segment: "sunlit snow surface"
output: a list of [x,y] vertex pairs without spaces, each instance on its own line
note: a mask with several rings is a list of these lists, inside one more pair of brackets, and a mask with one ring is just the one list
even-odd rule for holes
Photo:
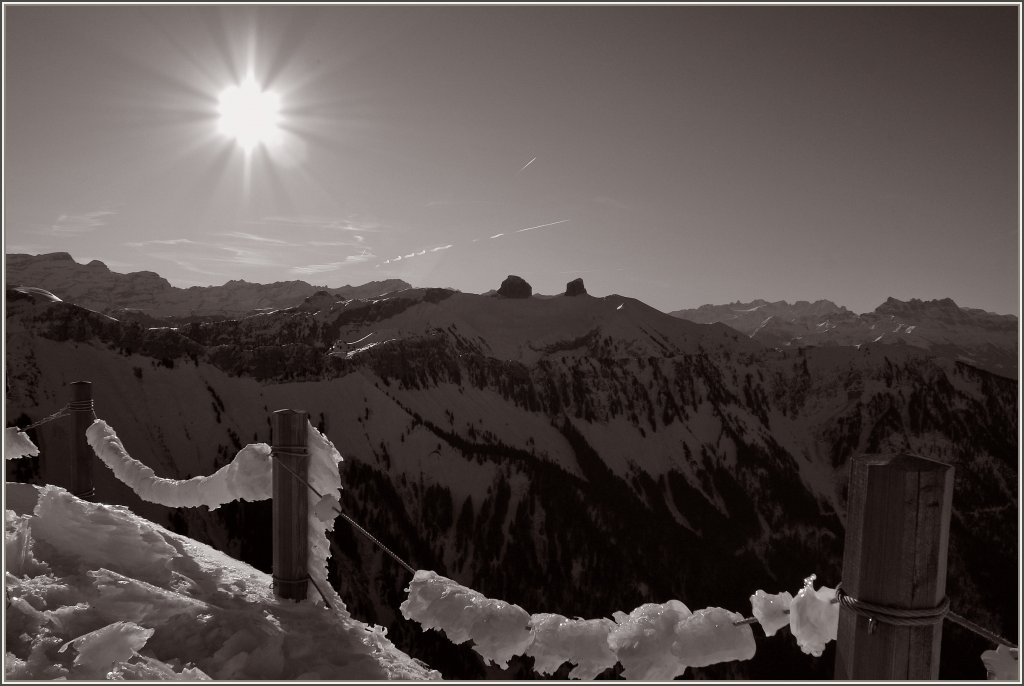
[[352,619],[344,609],[329,610],[320,605],[277,600],[273,595],[270,576],[198,542],[169,532],[121,507],[83,502],[59,487],[7,484],[5,539],[7,597],[5,679],[140,679],[337,680],[424,679],[439,677],[396,649],[377,626],[372,628]]
[[4,456],[6,460],[22,458],[28,456],[39,456],[39,451],[38,447],[34,445],[26,433],[22,432],[16,427],[6,427],[4,434]]

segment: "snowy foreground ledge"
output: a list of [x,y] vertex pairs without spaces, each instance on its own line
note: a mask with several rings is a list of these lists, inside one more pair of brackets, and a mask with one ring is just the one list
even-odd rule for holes
[[345,610],[331,610],[308,603],[281,602],[273,596],[270,576],[198,542],[170,532],[119,506],[87,503],[54,486],[38,487],[8,482],[5,519],[6,590],[7,594],[5,680],[78,679],[202,680],[207,679],[332,680],[435,679],[441,676],[396,649],[379,627],[370,627],[351,618]]

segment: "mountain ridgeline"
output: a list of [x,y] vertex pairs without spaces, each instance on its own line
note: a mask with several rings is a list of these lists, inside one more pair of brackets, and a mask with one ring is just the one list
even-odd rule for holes
[[[947,591],[955,609],[1015,640],[1017,612],[1017,381],[913,345],[769,346],[721,323],[701,324],[670,316],[625,296],[594,297],[580,293],[549,298],[466,294],[444,289],[408,289],[370,299],[342,299],[329,292],[304,296],[289,307],[235,318],[151,327],[27,292],[7,290],[8,417],[24,426],[63,404],[68,381],[93,380],[97,414],[114,426],[130,454],[170,479],[212,473],[247,442],[270,441],[270,413],[281,408],[303,409],[342,452],[343,508],[416,568],[430,569],[532,611],[595,618],[676,597],[693,609],[716,605],[747,613],[754,590],[795,592],[810,572],[830,586],[840,581],[849,462],[857,454],[907,451],[955,464],[956,474]],[[531,658],[514,659],[509,672],[484,667],[476,654],[402,619],[397,609],[410,578],[392,560],[338,519],[332,577],[354,617],[388,626],[393,643],[454,679],[529,676]],[[100,466],[96,469],[97,498],[117,502],[269,571],[271,558],[269,503],[239,503],[216,510],[172,510],[140,502]],[[832,678],[831,648],[821,659],[802,655],[785,631],[770,640],[759,635],[755,659],[698,670],[715,678]],[[68,427],[56,421],[31,433],[44,454],[35,464],[7,466],[19,479],[59,480]],[[982,678],[982,642],[948,623],[944,632],[943,678]]]
[[961,308],[951,299],[901,301],[890,297],[872,312],[858,315],[827,300],[794,302],[757,300],[747,303],[738,302],[725,305],[705,305],[698,308],[671,312],[673,316],[700,323],[723,323],[771,347],[858,346],[867,344],[908,345],[1016,379],[1019,349],[1017,316],[996,314],[973,308]]

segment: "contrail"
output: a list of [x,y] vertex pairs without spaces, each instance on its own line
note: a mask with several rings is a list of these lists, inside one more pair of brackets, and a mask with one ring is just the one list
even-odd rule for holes
[[517,230],[516,232],[523,232],[552,226],[567,222],[570,220],[564,219],[553,222],[536,226],[529,227],[522,229]]
[[533,158],[522,167],[517,173],[517,175],[520,173],[532,164],[537,158],[536,156]]

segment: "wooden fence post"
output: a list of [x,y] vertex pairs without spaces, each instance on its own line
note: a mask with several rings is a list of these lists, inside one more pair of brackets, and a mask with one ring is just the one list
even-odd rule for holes
[[93,451],[86,438],[86,431],[96,418],[93,405],[92,383],[88,381],[76,381],[70,383],[71,395],[69,405],[72,423],[70,442],[70,481],[69,490],[76,496],[85,500],[95,500],[93,477]]
[[306,411],[284,409],[273,412],[273,448],[274,455],[272,476],[273,546],[273,570],[274,590],[277,597],[299,601],[307,599],[308,585],[308,507],[309,495],[306,483],[308,476],[307,417]]
[[[843,589],[851,598],[888,607],[922,610],[938,607],[945,599],[949,527],[952,504],[954,467],[931,459],[906,454],[862,456],[852,460],[842,579]],[[938,680],[942,621],[923,626],[898,626],[868,619],[844,606],[840,610],[835,668],[836,680]]]

